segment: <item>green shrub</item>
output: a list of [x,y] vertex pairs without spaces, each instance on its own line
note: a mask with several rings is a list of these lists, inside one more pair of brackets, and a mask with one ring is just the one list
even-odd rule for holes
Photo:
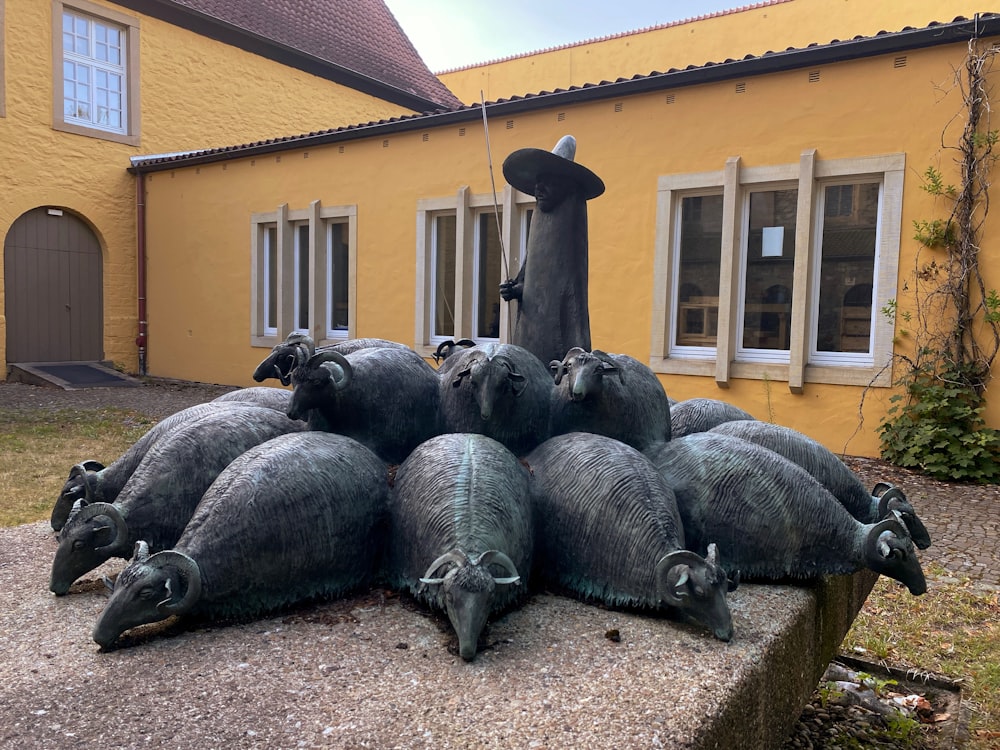
[[1000,431],[987,427],[982,416],[985,405],[983,397],[962,373],[948,370],[937,373],[929,366],[911,373],[907,383],[907,393],[892,396],[887,416],[878,429],[881,443],[881,454],[884,459],[902,467],[918,469],[937,479],[994,483],[1000,481]]

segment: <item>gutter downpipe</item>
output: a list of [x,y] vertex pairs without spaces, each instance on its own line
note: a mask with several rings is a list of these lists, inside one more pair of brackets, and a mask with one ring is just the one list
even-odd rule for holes
[[136,248],[137,252],[137,298],[138,334],[135,342],[138,348],[138,373],[141,378],[147,375],[147,366],[146,361],[148,336],[146,296],[146,228],[145,177],[143,170],[136,170],[136,210],[137,232]]

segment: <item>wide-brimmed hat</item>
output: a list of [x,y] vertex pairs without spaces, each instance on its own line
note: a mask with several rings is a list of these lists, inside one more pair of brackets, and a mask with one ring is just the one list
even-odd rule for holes
[[504,161],[502,167],[504,176],[511,185],[522,192],[530,195],[534,194],[537,177],[542,174],[551,174],[565,176],[580,184],[586,200],[597,197],[605,191],[605,186],[602,180],[589,169],[575,162],[576,141],[573,136],[567,135],[562,137],[551,152],[536,148],[524,148],[511,153]]

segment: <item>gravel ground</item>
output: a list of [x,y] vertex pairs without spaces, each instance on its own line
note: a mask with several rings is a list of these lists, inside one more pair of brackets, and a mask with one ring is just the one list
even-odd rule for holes
[[[668,747],[676,706],[648,716],[629,695],[641,695],[644,670],[658,669],[645,620],[545,596],[491,628],[491,644],[471,666],[440,649],[448,634],[441,620],[386,592],[376,591],[370,595],[248,624],[192,630],[154,629],[153,638],[163,644],[152,663],[135,647],[97,656],[92,643],[49,642],[34,644],[41,661],[28,667],[49,702],[38,703],[28,694],[0,692],[0,747],[376,747],[493,746],[472,730],[482,712],[499,711],[506,718],[494,746],[555,747],[572,745],[581,722],[615,722],[625,747],[633,740],[648,746]],[[957,486],[931,481],[872,459],[848,458],[848,464],[868,485],[880,480],[899,483],[922,515],[936,544],[920,556],[992,588],[1000,584],[999,494],[996,487]],[[0,411],[122,406],[159,418],[234,389],[226,386],[149,379],[142,387],[93,388],[71,391],[0,382]],[[854,707],[822,706],[817,699],[806,707],[786,747],[837,748],[847,735],[864,741],[874,716]],[[443,706],[428,704],[405,736],[374,732],[364,737],[352,731],[373,707],[389,716],[404,703],[420,702],[421,684],[432,694],[446,694],[448,680],[467,686],[472,682],[496,684],[486,703],[478,706],[467,694],[457,693]],[[350,663],[333,655],[346,649],[366,651],[387,675],[410,684],[386,684],[352,693]],[[625,660],[599,649],[591,664],[579,664],[573,646],[585,634],[619,628],[632,658]],[[73,587],[78,596],[45,600],[45,608],[71,604],[64,616],[91,622],[104,599],[95,577]],[[185,672],[202,698],[193,702],[177,695],[156,696],[157,676],[136,674],[135,668]],[[89,681],[109,678],[120,680],[121,702],[104,706],[106,716],[72,716],[96,708],[85,696]],[[586,696],[562,696],[558,685],[569,673],[585,669],[602,688]],[[681,629],[674,645],[697,649],[709,660],[717,657],[714,643],[702,634]],[[548,705],[552,720],[542,725],[521,726],[516,717],[538,714],[516,710],[525,701]],[[120,718],[137,692],[148,715],[149,732],[136,734],[136,723]],[[325,724],[313,714],[317,704],[346,700],[349,705],[336,724]],[[29,544],[51,544],[46,523],[18,527],[17,534]],[[331,657],[298,658],[288,646],[315,640]],[[12,621],[32,613],[19,611],[21,596],[9,591],[2,606]],[[537,651],[523,660],[503,652],[530,639]],[[156,736],[163,727],[177,727],[176,706],[187,712],[176,738]],[[98,675],[86,665],[96,657],[115,662],[109,673]],[[440,731],[442,712],[450,712],[460,725],[444,736]],[[257,694],[282,695],[277,705],[260,707]],[[237,715],[236,726],[217,727],[213,716]],[[59,666],[70,653],[75,674],[67,680]],[[219,655],[214,641],[222,639],[225,650],[242,641],[247,646]],[[557,633],[547,620],[554,617],[565,620]],[[569,714],[554,702],[562,699],[573,703]],[[116,572],[121,566],[109,563],[96,573]],[[45,577],[22,586],[46,588]]]

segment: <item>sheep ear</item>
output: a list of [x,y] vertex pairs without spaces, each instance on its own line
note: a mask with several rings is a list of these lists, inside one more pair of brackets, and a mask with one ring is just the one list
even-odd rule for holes
[[526,380],[524,376],[513,371],[509,373],[508,378],[511,384],[511,388],[515,396],[520,396],[524,391],[526,387]]
[[554,384],[559,385],[563,376],[564,376],[566,369],[564,361],[556,360],[551,360],[549,367],[554,377]]

